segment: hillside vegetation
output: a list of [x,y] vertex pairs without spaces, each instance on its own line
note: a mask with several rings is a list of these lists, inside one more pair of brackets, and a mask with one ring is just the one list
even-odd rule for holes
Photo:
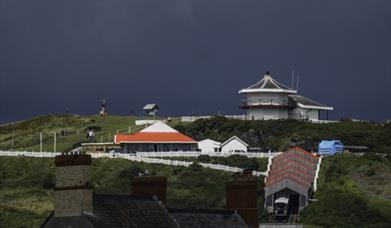
[[294,146],[299,146],[310,151],[312,150],[317,151],[317,147],[320,141],[326,139],[340,139],[344,145],[362,145],[368,147],[370,152],[377,153],[391,153],[391,123],[384,124],[364,122],[360,122],[342,121],[338,123],[320,124],[294,120],[271,120],[267,121],[257,120],[252,121],[232,120],[221,117],[216,117],[210,120],[198,120],[190,124],[176,126],[177,129],[199,140],[208,138],[222,142],[235,135],[247,142],[251,146],[256,147],[260,147],[264,150],[280,151],[284,151]]
[[[62,115],[51,115],[49,116],[42,116],[11,124],[0,126],[0,150],[7,150],[11,149],[18,150],[39,151],[40,133],[41,131],[43,134],[43,151],[53,151],[53,147],[54,133],[56,133],[57,151],[68,151],[77,146],[82,142],[87,142],[86,129],[91,128],[95,130],[96,136],[96,141],[100,142],[101,141],[113,141],[113,136],[118,132],[129,132],[129,127],[132,132],[140,130],[142,127],[134,125],[135,117],[125,116],[107,116],[101,117],[96,115],[88,116]],[[63,130],[63,136],[61,133]]]
[[[220,116],[209,120],[200,120],[190,123],[180,123],[175,119],[170,124],[178,130],[198,140],[202,140],[207,138],[223,142],[234,135],[238,136],[254,147],[260,147],[264,150],[283,151],[293,146],[299,146],[309,150],[317,150],[318,143],[324,139],[340,139],[346,145],[363,145],[368,147],[370,152],[379,153],[391,153],[391,123],[383,124],[376,123],[343,121],[329,124],[317,124],[304,121],[288,120],[251,121],[231,120]],[[38,117],[28,120],[6,125],[0,126],[0,150],[24,150],[39,151],[39,134],[43,131],[43,151],[53,151],[53,132],[57,133],[57,151],[68,151],[86,141],[86,128],[94,128],[96,133],[96,141],[113,142],[113,136],[117,131],[123,133],[134,132],[141,130],[145,126],[134,126],[136,117],[128,116],[108,116],[102,117],[95,115],[87,116],[63,115]],[[68,136],[61,136],[61,131],[66,131]]]
[[391,227],[391,156],[389,155],[385,158],[375,155],[367,155],[360,157],[347,154],[324,159],[321,168],[320,177],[318,186],[319,190],[314,197],[317,201],[311,203],[308,207],[304,209],[301,215],[302,221],[307,224],[315,224],[324,227]]

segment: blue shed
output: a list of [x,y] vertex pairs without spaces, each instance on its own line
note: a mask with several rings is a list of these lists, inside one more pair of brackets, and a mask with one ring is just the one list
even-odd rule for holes
[[342,143],[338,140],[333,140],[327,141],[329,140],[324,140],[320,142],[318,152],[319,155],[327,156],[332,156],[338,153],[342,153],[344,148]]

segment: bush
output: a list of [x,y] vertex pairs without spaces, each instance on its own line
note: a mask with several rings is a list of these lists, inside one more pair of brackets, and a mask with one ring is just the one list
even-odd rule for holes
[[45,189],[50,189],[54,187],[55,185],[55,178],[53,174],[51,173],[47,173],[44,178],[42,182],[42,187]]
[[212,160],[211,159],[209,155],[201,155],[197,157],[197,159],[199,162],[208,163]]
[[132,165],[134,166],[130,166],[124,169],[119,173],[119,177],[122,178],[124,178],[130,180],[134,177],[139,176],[140,173],[143,173],[143,171],[140,167],[136,166]]

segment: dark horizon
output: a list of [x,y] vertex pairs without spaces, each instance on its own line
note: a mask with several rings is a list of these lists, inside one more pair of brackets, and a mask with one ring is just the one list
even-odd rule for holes
[[164,116],[225,114],[230,115],[243,113],[238,107],[240,99],[239,90],[260,80],[267,70],[281,83],[290,86],[292,69],[300,76],[300,89],[299,94],[334,108],[330,113],[330,119],[351,118],[378,121],[391,120],[391,0],[356,0],[316,2],[307,0],[290,1],[184,0],[150,1],[55,1],[10,1],[0,0],[0,95],[2,99],[0,106],[0,124],[46,114],[64,114],[68,107],[70,113],[85,114],[98,114],[100,98],[107,98],[109,114],[128,115],[139,115],[143,106],[148,103],[157,103],[160,108],[159,115]]

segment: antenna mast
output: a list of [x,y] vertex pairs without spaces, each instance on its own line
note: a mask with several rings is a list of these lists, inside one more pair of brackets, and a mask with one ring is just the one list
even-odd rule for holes
[[292,78],[291,83],[291,88],[294,89],[294,70],[292,70],[291,75]]
[[299,75],[297,75],[297,79],[296,84],[297,82],[296,87],[297,93],[299,90]]

